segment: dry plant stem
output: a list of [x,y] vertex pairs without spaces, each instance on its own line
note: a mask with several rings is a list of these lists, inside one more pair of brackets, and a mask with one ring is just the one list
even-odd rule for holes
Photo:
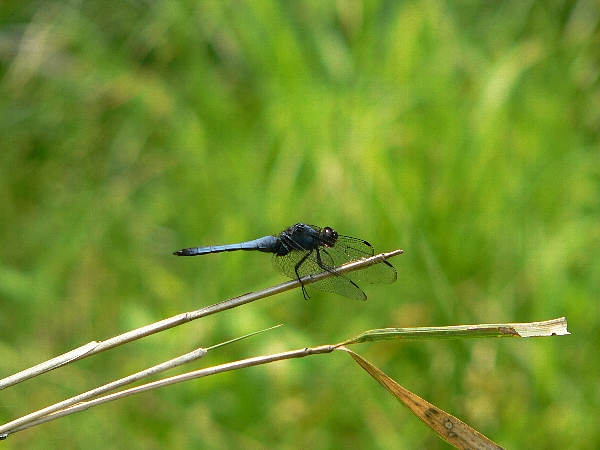
[[22,429],[25,424],[33,421],[39,418],[81,402],[93,398],[110,391],[140,380],[149,376],[157,374],[173,368],[196,360],[206,355],[208,351],[249,337],[257,334],[277,328],[282,325],[277,325],[266,329],[258,331],[214,345],[206,349],[202,348],[197,349],[180,356],[131,375],[86,392],[50,406],[42,409],[0,426],[0,439],[7,437],[6,432],[16,428]]
[[[261,356],[224,364],[187,373],[171,377],[125,390],[89,401],[81,402],[65,409],[60,410],[51,414],[44,415],[40,418],[11,429],[6,429],[8,424],[5,425],[0,428],[0,439],[6,438],[8,434],[12,434],[19,431],[68,415],[88,409],[88,408],[146,391],[194,379],[238,369],[294,358],[299,358],[311,355],[318,354],[329,353],[335,350],[338,346],[328,345],[324,345],[317,347],[300,349],[271,355]],[[31,414],[29,416],[37,415],[41,410]],[[86,395],[89,393],[85,393],[81,395]]]
[[[202,356],[207,350],[200,349],[143,371],[35,412],[0,426],[0,440],[9,434],[104,403],[148,390],[227,371],[293,358],[297,358],[316,354],[329,353],[338,348],[349,351],[341,346],[363,342],[375,342],[393,339],[400,337],[418,339],[448,339],[454,334],[456,338],[466,337],[465,329],[475,338],[553,336],[568,335],[565,317],[541,322],[523,323],[514,324],[510,323],[490,325],[469,325],[437,327],[375,329],[363,333],[339,344],[300,349],[276,354],[256,357],[199,370],[153,382],[88,401],[84,401],[101,394],[142,378],[142,374],[154,374],[160,372],[159,368],[167,369]],[[495,332],[491,333],[489,328],[495,328]],[[414,336],[410,336],[412,330]]]
[[200,358],[207,353],[206,349],[200,348],[186,354],[154,366],[126,377],[120,379],[86,392],[42,409],[0,426],[0,435],[14,429],[21,429],[22,426],[39,418],[92,398],[155,374],[160,373],[175,367],[182,365]]
[[383,253],[364,259],[353,261],[343,265],[330,272],[323,272],[315,275],[303,277],[300,281],[293,280],[256,292],[247,294],[220,302],[210,306],[189,312],[180,314],[122,334],[101,342],[93,341],[83,346],[45,362],[0,380],[0,390],[59,367],[66,364],[147,336],[200,318],[299,287],[303,284],[307,285],[331,276],[337,273],[346,273],[370,266],[402,253],[404,251],[399,249],[388,253]]

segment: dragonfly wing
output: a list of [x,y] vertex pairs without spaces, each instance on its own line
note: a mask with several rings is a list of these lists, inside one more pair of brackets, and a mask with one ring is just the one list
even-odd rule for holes
[[360,259],[358,258],[373,256],[374,254],[374,250],[372,246],[367,242],[361,239],[340,235],[337,240],[334,246],[339,252],[344,254],[350,259]]
[[[328,250],[334,261],[334,265],[338,266],[349,261],[370,257],[374,255],[373,247],[367,242],[360,239],[347,236],[339,236],[335,245]],[[348,277],[360,282],[366,282],[375,284],[384,283],[393,283],[397,278],[397,274],[395,268],[387,261],[375,264],[363,269],[349,273]]]
[[282,256],[274,254],[272,258],[272,264],[275,270],[279,273],[290,278],[297,278],[295,270],[295,266],[299,263],[301,259],[311,252],[307,250],[295,250],[288,253]]
[[[308,251],[293,251],[283,256],[273,255],[272,262],[275,270],[284,275],[294,279],[316,274],[333,268],[334,259],[328,249],[319,248],[318,250]],[[334,293],[350,298],[360,300],[366,300],[366,296],[362,290],[351,280],[344,275],[338,274],[311,284],[309,286],[324,291]],[[304,258],[305,258],[298,268],[296,273],[295,266]],[[320,258],[322,266],[319,265],[317,257],[317,251]]]
[[397,273],[394,267],[388,261],[382,261],[382,262],[374,264],[363,269],[352,272],[348,274],[352,279],[361,282],[367,282],[373,284],[389,284],[395,282],[397,278]]

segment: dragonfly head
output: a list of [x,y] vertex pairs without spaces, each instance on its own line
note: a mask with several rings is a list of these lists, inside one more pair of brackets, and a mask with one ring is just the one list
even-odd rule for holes
[[328,247],[332,247],[336,242],[338,237],[338,233],[336,231],[329,227],[324,227],[321,232],[321,236],[323,243],[324,246]]

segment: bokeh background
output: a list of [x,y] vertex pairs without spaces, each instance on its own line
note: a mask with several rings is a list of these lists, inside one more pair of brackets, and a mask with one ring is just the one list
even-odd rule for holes
[[[94,340],[101,340],[166,317],[284,281],[271,267],[268,255],[245,252],[176,259],[170,252],[183,247],[235,242],[275,233],[301,220],[371,241],[377,251],[406,250],[392,261],[399,273],[395,285],[362,286],[370,300],[359,302],[315,291],[307,302],[297,290],[179,327],[46,374],[0,392],[0,423],[174,356],[279,323],[285,327],[214,351],[192,369],[266,353],[337,342],[371,328],[532,321],[567,316],[571,336],[549,339],[390,343],[355,346],[356,350],[410,390],[455,415],[506,448],[589,449],[600,448],[600,306],[600,29],[600,5],[594,1],[322,1],[199,2],[190,0],[1,2],[0,12],[0,378]],[[13,435],[1,445],[5,449],[161,448],[248,449],[449,449],[341,351],[212,377],[115,402]]]

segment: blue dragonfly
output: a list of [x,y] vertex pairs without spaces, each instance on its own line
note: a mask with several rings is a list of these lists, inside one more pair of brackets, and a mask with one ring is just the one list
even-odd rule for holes
[[[214,246],[185,248],[174,252],[176,256],[192,256],[231,251],[259,251],[273,254],[272,263],[275,270],[285,276],[299,280],[305,276],[329,271],[345,263],[374,255],[374,249],[367,241],[351,237],[340,235],[330,227],[320,228],[316,226],[299,223],[284,230],[276,236],[271,235],[240,243]],[[311,284],[313,288],[359,300],[367,300],[366,296],[355,282],[382,283],[393,283],[397,277],[396,269],[388,262],[383,261],[359,270],[345,274],[337,274]],[[303,283],[302,288],[305,299],[310,298]]]

